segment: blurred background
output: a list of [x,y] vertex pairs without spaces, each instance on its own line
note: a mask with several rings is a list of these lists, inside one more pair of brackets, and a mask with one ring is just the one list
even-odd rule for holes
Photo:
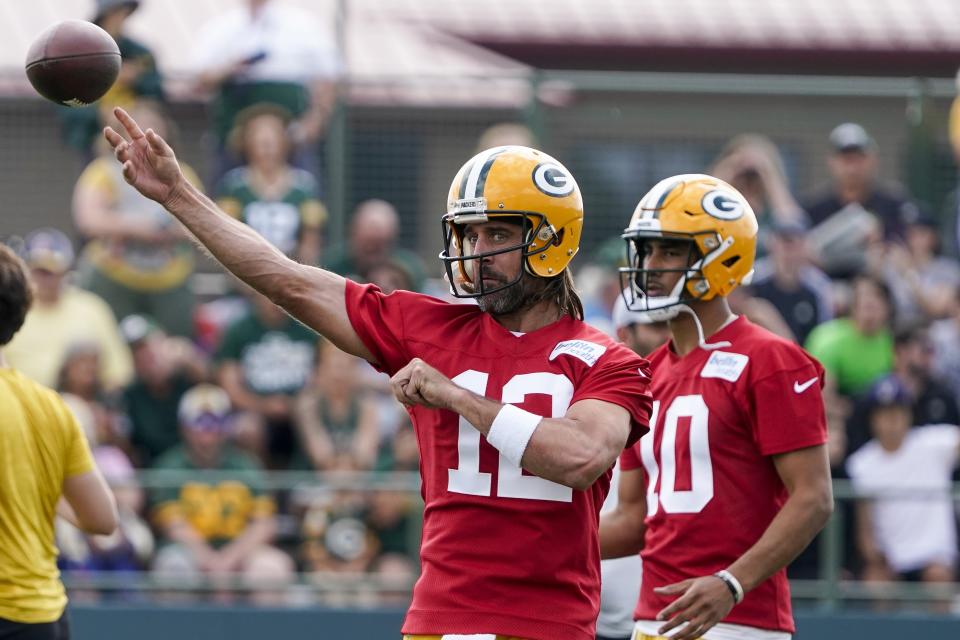
[[[447,191],[456,169],[476,151],[501,144],[535,145],[561,160],[579,180],[586,208],[585,234],[574,268],[590,321],[644,352],[663,338],[612,318],[626,248],[619,236],[639,198],[663,176],[707,171],[741,188],[762,221],[756,279],[731,300],[738,312],[804,346],[824,363],[837,510],[829,526],[791,569],[801,638],[922,633],[927,637],[957,637],[960,621],[956,530],[960,447],[960,202],[958,198],[960,5],[950,0],[243,0],[0,0],[0,183],[4,213],[0,236],[24,255],[38,285],[38,302],[6,354],[13,365],[68,396],[122,505],[122,531],[108,539],[84,536],[61,522],[58,535],[78,638],[195,636],[253,638],[269,629],[293,637],[395,637],[416,574],[420,511],[416,440],[383,375],[321,341],[195,250],[171,217],[127,188],[98,134],[118,104],[168,137],[193,180],[221,205],[291,256],[382,287],[447,295],[438,259]],[[118,41],[124,64],[117,84],[97,105],[61,109],[35,96],[22,71],[28,45],[46,26],[67,18],[95,21]]]

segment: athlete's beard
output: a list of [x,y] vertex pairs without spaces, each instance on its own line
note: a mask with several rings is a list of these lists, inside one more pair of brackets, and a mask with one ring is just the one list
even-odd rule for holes
[[[519,281],[499,291],[483,295],[476,300],[481,310],[495,316],[504,315],[514,313],[534,304],[540,300],[539,293],[543,290],[543,285],[538,278],[529,277],[527,273],[523,272]],[[496,286],[502,286],[508,280],[500,274],[485,269],[483,274],[488,278],[499,280]]]

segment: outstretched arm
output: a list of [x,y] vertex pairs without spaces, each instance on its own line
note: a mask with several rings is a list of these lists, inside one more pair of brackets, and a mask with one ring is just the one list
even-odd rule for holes
[[103,132],[122,165],[124,178],[142,194],[160,203],[192,233],[201,245],[231,273],[269,298],[303,323],[329,339],[342,350],[371,361],[373,357],[354,330],[347,314],[345,300],[345,278],[330,272],[300,264],[288,258],[250,227],[230,217],[184,178],[173,151],[165,141],[150,128],[145,133],[124,110],[117,108],[114,113],[125,129],[129,141],[108,126]]

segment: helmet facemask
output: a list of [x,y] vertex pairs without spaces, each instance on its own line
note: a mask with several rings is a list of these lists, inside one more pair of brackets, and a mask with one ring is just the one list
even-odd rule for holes
[[[545,216],[539,213],[523,211],[486,211],[465,213],[448,213],[442,217],[443,244],[444,250],[438,255],[444,266],[451,293],[456,298],[481,298],[520,284],[526,272],[530,276],[529,259],[545,251],[555,243],[551,239],[555,239],[556,235]],[[523,225],[522,242],[499,249],[477,253],[472,252],[471,243],[463,236],[466,225],[487,223],[500,219],[505,222]],[[521,267],[513,280],[488,288],[482,278],[474,278],[474,270],[478,267],[482,268],[482,259],[514,251],[521,252]]]
[[[700,250],[697,236],[706,234],[662,233],[643,233],[634,231],[623,234],[627,247],[627,266],[619,269],[622,293],[629,310],[642,313],[649,322],[670,320],[692,302],[703,299],[711,287],[701,271],[705,261]],[[670,242],[683,246],[686,251],[685,266],[668,268],[645,268],[644,261],[650,242]],[[667,294],[647,295],[651,277],[656,278],[663,274],[681,274]],[[712,238],[707,238],[705,243],[720,246],[719,239],[711,243]]]

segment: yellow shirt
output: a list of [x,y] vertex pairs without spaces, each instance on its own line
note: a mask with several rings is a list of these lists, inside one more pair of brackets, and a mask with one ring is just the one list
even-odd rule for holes
[[22,623],[42,623],[55,621],[62,615],[67,599],[56,565],[57,550],[54,543],[54,524],[55,510],[65,478],[93,470],[92,454],[77,420],[56,393],[32,381],[14,369],[0,368],[0,618]]
[[104,383],[109,389],[127,384],[133,376],[132,359],[128,348],[119,332],[117,321],[107,303],[93,293],[68,285],[56,305],[44,306],[35,302],[26,316],[23,326],[3,350],[9,365],[45,386],[55,387],[58,374],[68,348],[77,342],[93,342],[100,348],[100,372]]

